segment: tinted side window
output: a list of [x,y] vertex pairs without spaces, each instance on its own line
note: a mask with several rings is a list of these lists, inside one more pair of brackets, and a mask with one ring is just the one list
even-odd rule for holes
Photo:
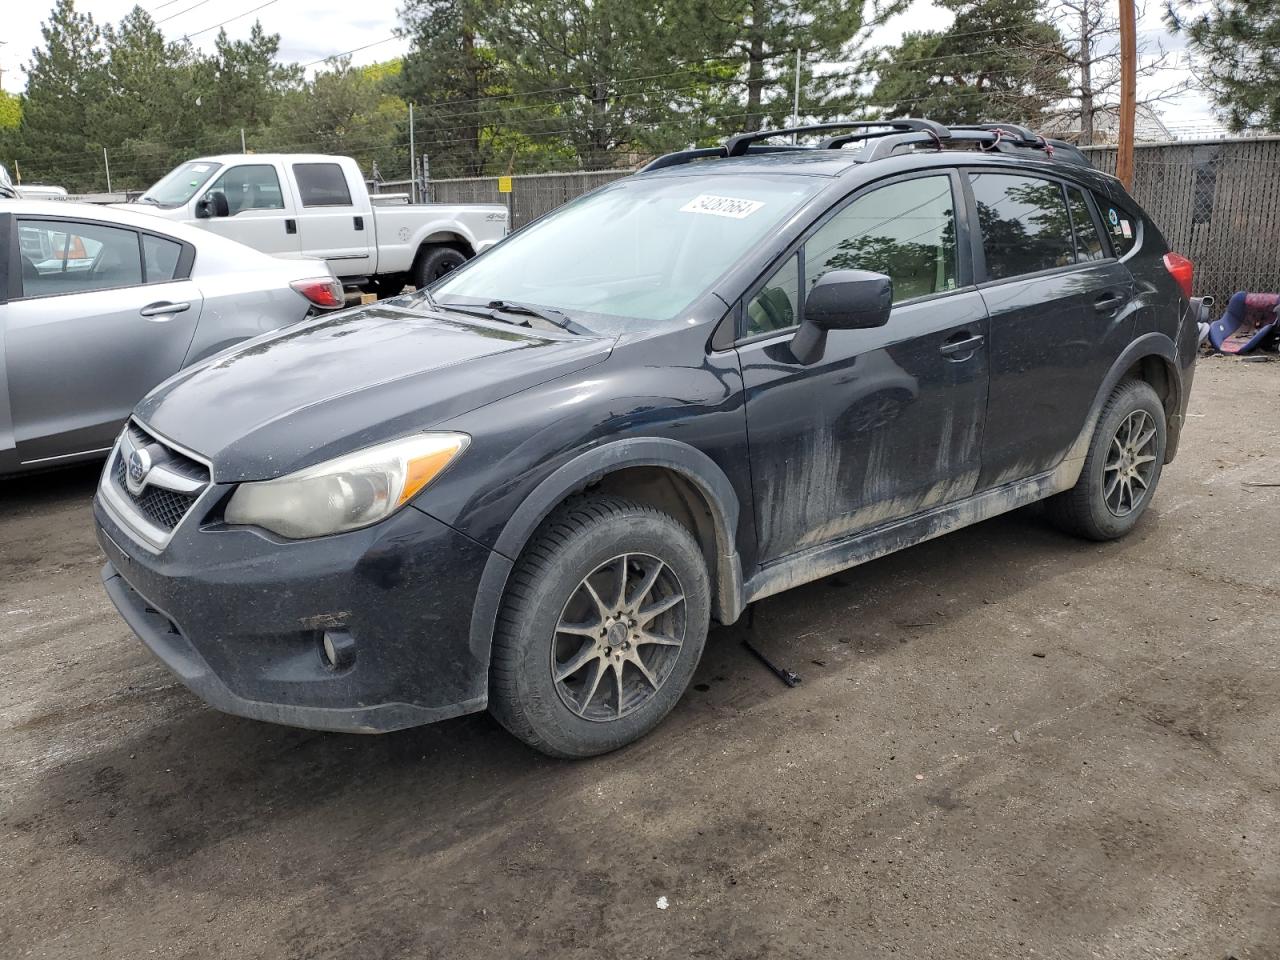
[[1069,216],[1060,185],[1054,182],[1024,176],[982,173],[970,175],[976,202],[988,274],[991,279],[1004,279],[1075,263],[1075,251]]
[[1102,239],[1097,230],[1084,195],[1077,187],[1067,187],[1067,197],[1076,239],[1076,262],[1084,262],[1104,259],[1107,255]]
[[805,288],[810,288],[825,272],[838,269],[860,269],[886,274],[893,280],[895,303],[956,288],[956,234],[950,177],[930,176],[891,184],[856,198],[805,241]]
[[1124,208],[1097,197],[1099,208],[1103,213],[1104,227],[1108,232],[1117,257],[1123,257],[1134,249],[1140,241],[1141,219]]
[[299,163],[292,166],[298,185],[303,207],[324,206],[350,206],[352,202],[346,179],[339,165],[330,163]]
[[786,329],[799,323],[799,254],[790,256],[747,304],[747,336]]
[[44,297],[142,284],[142,264],[138,234],[131,230],[84,222],[18,219],[18,227],[21,261],[23,297]]
[[145,282],[150,283],[162,282],[173,280],[176,276],[183,245],[175,241],[143,233],[142,238],[145,272]]

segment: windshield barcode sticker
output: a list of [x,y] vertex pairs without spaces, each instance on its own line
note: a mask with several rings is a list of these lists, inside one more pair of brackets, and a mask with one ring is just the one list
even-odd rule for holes
[[698,213],[738,219],[744,219],[757,211],[764,206],[764,202],[745,199],[705,194],[701,194],[690,201],[680,209],[680,212]]

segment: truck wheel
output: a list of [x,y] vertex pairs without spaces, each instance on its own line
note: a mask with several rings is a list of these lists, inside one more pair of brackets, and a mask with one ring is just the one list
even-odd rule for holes
[[461,266],[467,259],[466,255],[456,248],[443,246],[428,247],[419,254],[414,266],[413,280],[416,289],[422,289]]
[[686,528],[660,510],[612,496],[577,498],[556,511],[541,527],[511,574],[495,632],[490,683],[490,710],[504,727],[537,750],[560,758],[583,758],[615,750],[645,735],[663,719],[685,691],[701,656],[709,625],[710,599],[709,580],[700,548]]
[[1117,386],[1102,411],[1080,477],[1073,488],[1050,499],[1048,505],[1050,519],[1063,530],[1090,539],[1103,541],[1123,537],[1135,526],[1149,504],[1161,475],[1166,446],[1166,418],[1162,403],[1152,387],[1143,380],[1128,380]]

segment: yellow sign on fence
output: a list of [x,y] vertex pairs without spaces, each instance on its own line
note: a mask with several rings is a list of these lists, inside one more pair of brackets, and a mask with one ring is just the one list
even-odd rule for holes
[[507,194],[512,193],[512,176],[500,176],[498,179],[498,192],[502,194]]

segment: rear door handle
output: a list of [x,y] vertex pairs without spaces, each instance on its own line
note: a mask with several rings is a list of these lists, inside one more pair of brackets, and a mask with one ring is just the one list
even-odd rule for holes
[[142,317],[147,318],[166,317],[189,310],[191,305],[189,302],[165,302],[161,301],[145,306],[139,312]]
[[292,235],[297,233],[297,227],[296,220],[292,218],[286,218],[284,222],[286,233]]
[[984,337],[980,335],[970,335],[963,333],[958,335],[962,339],[952,339],[941,346],[940,351],[942,356],[959,360],[966,359],[984,343]]
[[354,226],[356,231],[363,231],[364,227],[363,216],[356,216],[353,218],[354,222]]
[[1108,312],[1113,311],[1119,307],[1123,301],[1123,297],[1117,294],[1103,294],[1096,299],[1094,303],[1094,309],[1098,312]]

